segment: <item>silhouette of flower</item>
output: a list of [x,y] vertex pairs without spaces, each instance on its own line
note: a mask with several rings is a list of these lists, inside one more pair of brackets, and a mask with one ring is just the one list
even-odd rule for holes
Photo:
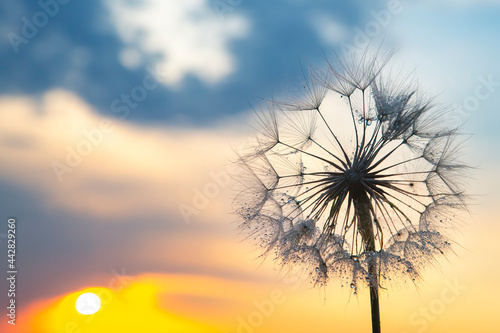
[[372,315],[378,316],[378,288],[391,282],[418,279],[422,267],[450,250],[449,231],[455,227],[455,210],[466,208],[461,181],[465,166],[457,161],[460,145],[456,128],[445,128],[445,109],[439,107],[420,90],[413,76],[394,75],[385,67],[393,52],[373,55],[366,52],[360,55],[336,56],[334,60],[327,60],[326,70],[311,70],[300,87],[284,100],[267,100],[263,110],[256,112],[260,130],[255,143],[239,154],[239,183],[242,187],[234,202],[241,228],[257,241],[264,250],[263,256],[273,256],[279,264],[289,269],[297,269],[309,275],[314,284],[323,285],[333,278],[337,278],[343,286],[350,286],[355,294],[360,285],[369,286],[371,293]]

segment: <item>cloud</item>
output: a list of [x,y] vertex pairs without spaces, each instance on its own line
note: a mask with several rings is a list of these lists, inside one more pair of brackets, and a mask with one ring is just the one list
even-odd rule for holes
[[347,36],[347,29],[342,24],[335,20],[331,17],[325,14],[319,13],[313,13],[315,14],[310,16],[310,23],[318,35],[320,36],[324,43],[332,45],[336,45],[344,40]]
[[[173,215],[178,217],[179,223],[184,223],[177,207],[182,203],[191,204],[197,187],[203,192],[203,186],[213,181],[213,175],[225,170],[231,153],[231,146],[242,136],[226,129],[215,128],[211,130],[135,125],[116,119],[105,119],[74,94],[59,90],[47,92],[42,98],[6,97],[0,99],[0,153],[3,157],[0,167],[0,176],[12,184],[42,192],[47,205],[71,212],[103,218],[117,219],[146,213],[171,219]],[[221,208],[223,203],[215,197],[207,207],[207,212]],[[233,125],[224,127],[237,131],[241,126]]]
[[[23,318],[16,322],[16,331],[22,333],[69,332],[109,332],[110,327],[119,332],[135,332],[144,331],[162,333],[167,327],[170,331],[181,332],[220,332],[225,325],[248,307],[247,303],[255,296],[263,294],[262,285],[248,282],[217,278],[200,275],[160,274],[144,274],[137,276],[128,276],[116,271],[114,275],[103,276],[103,282],[96,286],[84,286],[66,293],[33,302],[23,308]],[[95,314],[86,316],[77,313],[75,306],[76,300],[82,293],[94,293],[100,297],[101,307]],[[2,333],[8,326],[5,320],[0,323]]]
[[[228,277],[237,279],[247,276],[267,275],[269,271],[252,272],[256,265],[248,265],[258,254],[254,252],[249,253],[247,246],[236,233],[228,202],[230,186],[219,186],[217,195],[207,197],[208,203],[200,208],[187,225],[179,209],[180,204],[194,207],[197,190],[203,192],[215,182],[212,175],[225,171],[232,151],[230,143],[237,147],[239,139],[247,137],[241,126],[241,119],[229,120],[212,129],[176,128],[164,125],[154,126],[139,125],[116,119],[107,119],[108,127],[102,127],[105,118],[77,96],[65,91],[53,90],[37,98],[22,96],[0,98],[0,182],[2,186],[2,210],[22,221],[19,232],[24,235],[24,244],[30,248],[24,258],[26,269],[19,282],[26,285],[19,297],[20,302],[26,303],[36,298],[67,291],[84,283],[93,283],[93,273],[126,267],[133,274],[144,272],[184,272]],[[62,165],[61,182],[53,164]],[[35,279],[45,286],[41,289],[36,287]]]
[[[107,1],[112,15],[112,20],[122,40],[130,47],[135,47],[148,56],[160,58],[155,62],[168,74],[165,83],[172,86],[178,84],[186,75],[191,74],[208,84],[216,83],[234,71],[236,64],[234,59],[229,50],[229,43],[233,40],[245,37],[249,29],[249,22],[242,15],[230,15],[221,19],[206,0],[166,1],[162,0],[147,0],[139,3],[121,0],[122,1]],[[134,53],[134,61],[130,60],[132,52],[128,49],[121,58],[125,66],[135,66],[138,62]]]

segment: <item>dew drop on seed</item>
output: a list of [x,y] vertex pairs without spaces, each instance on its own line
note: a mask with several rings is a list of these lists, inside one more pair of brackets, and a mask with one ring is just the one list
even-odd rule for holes
[[351,288],[355,288],[355,284],[353,283],[351,283],[350,286]]
[[367,119],[366,122],[367,126],[370,126],[372,123],[372,119]]

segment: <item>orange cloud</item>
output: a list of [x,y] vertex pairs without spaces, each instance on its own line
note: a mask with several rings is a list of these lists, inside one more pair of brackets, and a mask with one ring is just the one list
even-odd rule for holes
[[0,99],[0,154],[2,158],[0,173],[12,183],[43,192],[48,205],[79,213],[101,217],[119,218],[143,211],[149,211],[165,215],[173,212],[183,222],[177,208],[180,203],[191,203],[193,196],[193,188],[211,181],[210,173],[225,169],[231,150],[230,143],[237,142],[242,133],[234,124],[213,130],[133,125],[118,119],[105,119],[78,97],[68,92],[58,90],[49,92],[39,99],[23,97],[5,97]]
[[[311,290],[306,283],[292,277],[280,283],[259,283],[192,275],[143,274],[139,276],[126,278],[124,283],[113,283],[107,286],[86,287],[55,297],[35,302],[21,309],[15,327],[7,325],[5,321],[0,323],[0,332],[33,333],[47,333],[152,332],[255,333],[324,331],[327,327],[340,332],[358,332],[370,330],[368,291],[361,290],[358,297],[350,296],[350,290],[334,285],[322,290]],[[445,331],[464,332],[474,331],[495,332],[494,307],[489,311],[484,311],[493,301],[484,303],[487,299],[478,294],[477,286],[472,284],[468,276],[443,277],[440,273],[431,273],[426,281],[429,286],[420,292],[412,287],[382,293],[382,314],[384,330],[390,332],[441,332]],[[102,305],[100,310],[93,315],[80,315],[75,308],[77,296],[90,291],[100,296]],[[470,304],[477,304],[479,309],[471,311]]]
[[[114,288],[98,287],[88,287],[52,298],[35,302],[28,307],[20,310],[15,328],[2,321],[0,328],[2,332],[10,331],[20,333],[56,333],[143,332],[191,332],[220,332],[226,325],[229,318],[245,310],[245,300],[259,294],[259,285],[201,276],[146,274],[131,279],[127,278],[124,283],[110,284]],[[93,293],[98,295],[101,301],[101,309],[92,315],[83,315],[77,312],[75,306],[76,300],[82,293]]]

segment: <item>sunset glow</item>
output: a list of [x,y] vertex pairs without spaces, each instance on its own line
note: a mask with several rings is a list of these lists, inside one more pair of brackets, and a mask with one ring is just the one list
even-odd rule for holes
[[[358,285],[341,281],[333,268],[339,253],[350,262],[360,262],[361,245],[373,238],[379,249],[391,248],[393,275],[378,289],[382,333],[499,333],[500,229],[499,207],[500,87],[500,2],[496,0],[472,1],[297,1],[171,0],[119,1],[17,0],[0,3],[0,268],[0,333],[272,333],[371,332],[370,293],[356,269]],[[383,193],[389,182],[373,177],[371,155],[363,153],[364,169],[346,168],[343,178],[322,162],[334,156],[347,166],[351,161],[330,135],[333,129],[344,146],[355,149],[360,140],[343,130],[357,123],[386,131],[377,115],[358,113],[367,104],[363,90],[352,105],[351,95],[331,96],[320,105],[326,112],[304,127],[305,115],[319,91],[309,91],[303,79],[326,85],[335,77],[325,59],[360,50],[377,51],[391,55],[391,77],[410,80],[429,94],[437,110],[451,109],[443,121],[458,129],[462,149],[455,157],[470,167],[453,175],[460,186],[455,201],[448,202],[440,180],[430,189],[428,176],[407,178],[406,162],[385,161],[400,169],[396,175],[374,174],[381,179],[389,176],[395,184],[407,182],[413,198],[396,196],[397,206],[389,202],[376,209],[388,211],[384,229],[370,237],[370,219],[363,218],[364,233],[357,235],[354,214],[336,213],[328,206],[344,196],[341,185],[348,181],[353,191],[366,181]],[[331,230],[344,231],[351,250],[322,256],[329,270],[306,257],[305,269],[290,269],[297,257],[288,254],[300,237],[314,259],[319,250],[309,239],[322,240],[320,230],[309,226],[323,215],[290,223],[279,200],[299,206],[298,194],[288,193],[295,181],[304,178],[306,166],[312,183],[316,177],[331,188],[316,197],[317,211],[330,216]],[[450,205],[469,202],[468,209],[443,218],[454,222],[445,243],[446,255],[427,262],[415,255],[420,272],[396,264],[407,243],[394,241],[391,222],[397,216],[394,231],[403,230],[410,223],[424,235],[427,227],[418,208],[424,196],[430,205],[442,199]],[[447,150],[448,142],[438,140],[441,130],[425,131],[428,118],[422,118],[420,133],[439,148],[416,140],[402,154],[409,161],[415,159],[415,175],[442,168],[456,170],[458,165],[432,155]],[[274,131],[273,119],[264,120],[264,136],[257,134],[256,114],[282,100],[293,100],[298,110],[279,110],[288,126],[281,139],[296,141],[299,149],[283,148]],[[387,104],[406,95],[397,80],[388,82]],[[245,153],[247,163],[260,155],[252,172],[244,174],[234,164]],[[322,156],[318,161],[300,156],[299,151],[310,144],[308,152]],[[258,234],[247,221],[267,222]],[[401,115],[393,123],[417,127]],[[264,184],[270,174],[277,187],[272,191]],[[246,177],[251,180],[248,193],[240,191]],[[370,140],[374,146],[365,152],[378,152],[377,140]],[[430,217],[441,228],[439,214]],[[321,281],[311,275],[318,271],[323,272]],[[331,125],[315,126],[323,121]]]

